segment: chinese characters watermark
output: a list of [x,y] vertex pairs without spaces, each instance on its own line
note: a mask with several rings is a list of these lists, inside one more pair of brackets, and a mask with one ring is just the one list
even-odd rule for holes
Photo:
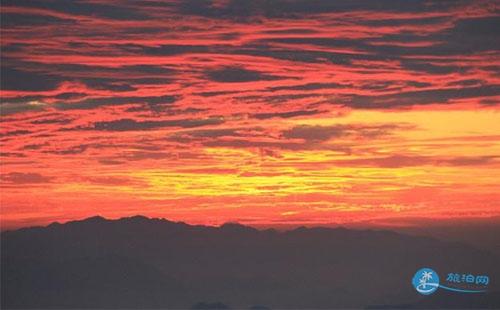
[[422,268],[415,274],[412,280],[412,283],[417,292],[424,295],[428,295],[434,293],[439,288],[462,293],[480,293],[485,292],[490,280],[489,276],[485,275],[476,275],[469,273],[460,273],[452,272],[448,273],[445,281],[446,285],[440,283],[440,278],[435,270],[428,268]]

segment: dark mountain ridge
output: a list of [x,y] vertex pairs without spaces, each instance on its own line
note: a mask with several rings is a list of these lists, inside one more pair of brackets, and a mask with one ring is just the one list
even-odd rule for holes
[[492,281],[490,288],[491,293],[473,297],[450,295],[440,291],[431,296],[418,296],[411,284],[412,275],[421,267],[431,267],[444,277],[447,272],[463,272],[489,275],[491,279],[499,279],[498,257],[491,253],[458,243],[449,243],[426,237],[410,236],[389,231],[355,230],[340,228],[300,228],[280,232],[273,229],[261,230],[231,222],[218,227],[194,225],[140,216],[111,220],[96,216],[84,220],[2,232],[1,237],[1,278],[2,308],[188,308],[196,304],[220,304],[240,308],[263,306],[274,308],[316,308],[361,307],[377,305],[407,305],[404,307],[456,307],[458,301],[466,307],[498,307],[498,283]]

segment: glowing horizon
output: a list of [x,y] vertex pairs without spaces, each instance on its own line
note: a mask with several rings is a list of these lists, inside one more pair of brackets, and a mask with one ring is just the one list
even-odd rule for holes
[[362,7],[308,4],[298,0],[265,6],[257,2],[240,12],[232,1],[213,1],[193,6],[171,1],[160,4],[96,0],[76,2],[75,6],[5,2],[2,7],[2,24],[1,209],[1,228],[29,226],[99,215],[112,218],[140,214],[196,224],[220,224],[233,221],[251,225],[314,224],[341,224],[374,220],[424,218],[439,220],[500,217],[500,113],[499,57],[498,48],[498,6],[493,2],[391,7],[387,5]]

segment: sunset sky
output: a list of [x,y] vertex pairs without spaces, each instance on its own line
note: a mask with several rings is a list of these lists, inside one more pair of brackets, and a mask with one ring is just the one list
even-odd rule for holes
[[312,224],[343,224],[363,221],[405,223],[414,218],[439,220],[500,216],[500,1],[373,1],[283,0],[173,1],[99,0],[51,1],[3,0],[1,18],[1,229],[77,219],[97,215],[114,218],[139,214],[198,224],[220,224],[231,220],[250,225]]

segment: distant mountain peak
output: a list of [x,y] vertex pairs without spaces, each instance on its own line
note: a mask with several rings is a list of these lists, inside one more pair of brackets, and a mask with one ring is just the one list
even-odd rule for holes
[[133,215],[135,216],[125,217],[118,219],[118,221],[124,221],[141,222],[145,222],[154,220],[154,219],[146,217],[147,216],[139,215]]
[[90,217],[89,217],[82,220],[76,221],[71,221],[74,222],[80,222],[95,223],[99,223],[108,221],[107,219],[99,215],[94,216]]
[[107,223],[146,223],[159,221],[167,223],[175,223],[168,220],[161,218],[151,218],[141,215],[136,215],[128,217],[124,217],[117,219],[106,219],[105,217],[98,215],[90,217],[80,220],[70,221],[66,223],[59,223],[55,222],[50,224],[49,226],[53,226],[69,224],[78,223],[83,224],[88,223],[86,224]]

